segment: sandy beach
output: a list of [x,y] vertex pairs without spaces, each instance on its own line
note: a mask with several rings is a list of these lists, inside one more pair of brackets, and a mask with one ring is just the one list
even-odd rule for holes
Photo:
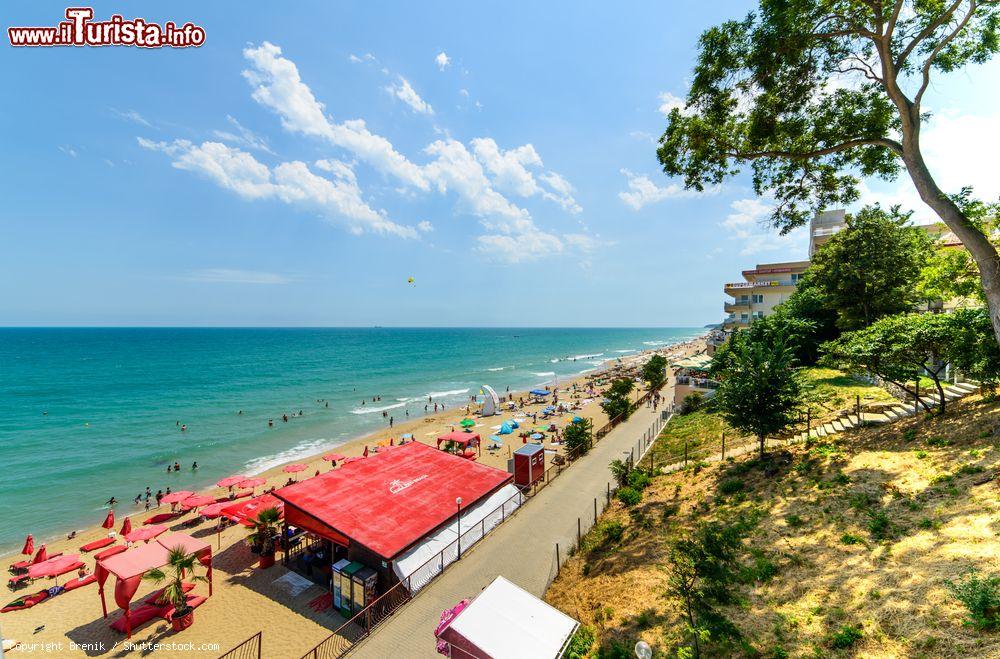
[[[228,526],[217,537],[215,520],[186,525],[195,516],[188,512],[170,523],[171,530],[183,531],[213,544],[214,594],[196,613],[194,626],[177,634],[163,621],[147,624],[133,634],[132,643],[193,644],[158,648],[181,656],[217,656],[261,630],[266,628],[264,657],[300,657],[344,621],[335,613],[313,611],[307,604],[325,591],[314,585],[299,593],[290,593],[279,579],[289,571],[279,564],[268,570],[255,569],[256,560],[243,540],[248,532],[242,526]],[[41,652],[45,643],[55,656],[79,656],[126,655],[140,648],[123,648],[124,637],[109,628],[108,623],[121,613],[117,610],[109,611],[109,620],[103,619],[96,585],[90,585],[45,601],[30,609],[5,613],[0,619],[4,638],[17,640]],[[506,471],[509,453],[523,444],[518,432],[534,427],[532,416],[548,404],[527,404],[520,410],[486,418],[467,413],[464,406],[409,419],[348,442],[329,451],[352,457],[409,433],[417,441],[436,447],[436,437],[459,427],[460,421],[468,415],[477,422],[473,429],[484,439],[480,463]],[[560,429],[575,415],[591,419],[596,430],[608,421],[599,404],[603,387],[613,375],[631,370],[656,352],[671,357],[693,354],[705,348],[702,338],[625,356],[597,370],[557,384],[559,401],[579,408],[552,419]],[[296,475],[283,472],[280,464],[258,475],[267,482],[256,491],[284,486],[291,475],[299,480],[332,468],[319,454],[298,462],[308,467]],[[81,531],[71,540],[63,538],[47,542],[49,552],[77,553],[80,545],[107,536],[107,530],[99,527]],[[147,511],[129,501],[116,505],[116,530],[129,515],[135,526],[168,506]],[[504,419],[525,419],[515,434],[505,435],[499,450],[489,450],[490,438]],[[40,580],[16,593],[9,591],[5,602],[55,584],[49,580]],[[559,454],[564,449],[546,436],[545,447]],[[156,588],[153,584],[143,584],[133,601]],[[204,491],[211,496],[223,496],[228,490],[216,487]],[[525,392],[510,392],[514,401],[531,399]],[[80,555],[91,572],[94,564],[92,555]],[[7,565],[22,557],[6,556]],[[200,584],[197,589],[207,595],[207,586]],[[10,652],[16,657],[30,648]]]

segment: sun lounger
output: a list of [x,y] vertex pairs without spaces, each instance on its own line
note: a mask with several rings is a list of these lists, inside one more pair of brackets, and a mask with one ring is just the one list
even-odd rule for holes
[[107,549],[94,555],[95,560],[100,561],[125,551],[129,548],[125,545],[115,545]]
[[8,582],[8,588],[13,591],[15,591],[27,586],[31,581],[27,574],[23,574],[12,577]]
[[64,590],[69,591],[88,585],[97,581],[97,575],[92,573],[83,577],[79,577],[66,582],[63,586]]
[[176,517],[178,513],[159,513],[143,521],[143,525],[158,524],[168,521]]
[[106,537],[81,546],[80,551],[85,553],[106,547],[114,543],[115,539],[111,537]]
[[84,567],[84,563],[80,561],[66,566],[66,567],[53,576],[60,576],[72,572],[76,571],[83,567]]
[[[154,619],[160,618],[165,607],[145,604],[143,604],[129,611],[130,616],[129,625],[133,632],[140,626]],[[109,627],[123,634],[126,634],[126,619],[123,613],[119,618],[114,621]]]
[[[33,560],[26,560],[24,561],[20,561],[13,564],[7,569],[13,574],[20,574],[26,572],[33,563]],[[57,553],[49,554],[47,558],[54,558],[62,555],[62,551]]]

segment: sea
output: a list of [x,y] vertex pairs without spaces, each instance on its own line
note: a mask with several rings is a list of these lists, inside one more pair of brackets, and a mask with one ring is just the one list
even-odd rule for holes
[[[486,383],[500,392],[522,390],[595,370],[620,357],[688,340],[704,333],[702,328],[597,329],[371,328],[294,329],[66,328],[1,328],[0,339],[0,554],[18,550],[27,532],[41,540],[99,524],[105,514],[105,501],[119,499],[118,516],[133,511],[132,499],[147,487],[197,490],[231,474],[251,474],[322,451],[387,426],[382,410],[402,421],[422,414],[429,398],[450,408],[464,404]],[[182,471],[167,474],[166,466],[178,461]]]

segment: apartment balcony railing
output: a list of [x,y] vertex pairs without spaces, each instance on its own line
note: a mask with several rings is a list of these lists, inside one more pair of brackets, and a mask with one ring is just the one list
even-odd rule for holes
[[724,302],[724,311],[728,313],[738,312],[743,311],[748,311],[750,303],[749,301],[738,301],[734,303]]
[[699,389],[712,390],[719,388],[719,382],[706,378],[698,378],[687,376],[678,376],[675,382],[679,385],[688,385]]

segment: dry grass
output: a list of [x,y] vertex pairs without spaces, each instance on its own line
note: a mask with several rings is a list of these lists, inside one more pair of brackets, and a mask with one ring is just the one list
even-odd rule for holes
[[[702,519],[745,517],[752,508],[765,513],[746,543],[778,568],[770,581],[739,586],[743,604],[725,609],[747,642],[743,657],[757,651],[769,657],[778,645],[791,656],[934,657],[1000,657],[1000,636],[962,626],[964,611],[949,595],[944,583],[974,565],[991,574],[1000,572],[1000,508],[997,481],[975,484],[1000,469],[1000,446],[993,432],[1000,424],[1000,405],[975,398],[958,403],[945,418],[914,419],[846,434],[807,450],[803,445],[790,448],[792,463],[770,479],[741,461],[656,478],[641,503],[630,512],[615,502],[602,520],[625,524],[624,537],[617,543],[600,543],[599,532],[592,533],[581,551],[571,559],[545,596],[550,602],[595,629],[605,648],[617,641],[630,648],[640,637],[655,647],[659,656],[672,655],[684,632],[677,604],[666,596],[668,542]],[[828,640],[831,633],[848,624],[861,628],[864,638],[848,650],[834,650]],[[744,491],[725,497],[716,490],[720,481],[733,478],[744,481]],[[868,524],[875,513],[882,512],[889,527],[881,540]]]

